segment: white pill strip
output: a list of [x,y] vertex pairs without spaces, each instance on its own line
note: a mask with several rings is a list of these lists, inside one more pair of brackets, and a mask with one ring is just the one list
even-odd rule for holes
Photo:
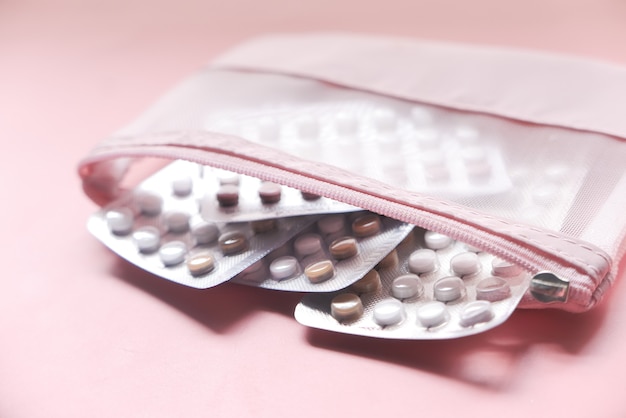
[[[373,272],[346,289],[328,294],[310,294],[305,296],[295,310],[296,320],[307,326],[345,333],[383,338],[402,339],[442,339],[462,337],[490,329],[504,322],[514,310],[528,287],[531,276],[515,265],[502,261],[487,253],[452,239],[448,235],[416,229],[393,253],[395,262],[380,263]],[[352,307],[359,305],[354,299],[357,295],[363,307],[362,313],[355,308],[349,316],[333,314],[332,299],[348,293]]]

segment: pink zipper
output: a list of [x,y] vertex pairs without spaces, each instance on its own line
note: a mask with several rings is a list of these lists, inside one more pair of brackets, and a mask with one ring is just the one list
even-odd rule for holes
[[[431,230],[445,234],[519,265],[533,275],[546,270],[570,282],[571,289],[566,309],[573,311],[583,311],[593,306],[610,280],[610,258],[603,251],[588,244],[553,232],[511,222],[483,214],[453,203],[403,190],[366,178],[360,177],[339,168],[301,159],[274,149],[251,143],[240,138],[220,134],[194,131],[161,134],[134,138],[112,138],[102,143],[81,163],[79,172],[83,178],[86,191],[90,194],[90,190],[101,186],[93,175],[93,168],[105,162],[124,157],[163,157],[171,159],[183,159],[256,177],[292,187],[340,201]],[[538,306],[543,305],[527,297],[526,306]]]

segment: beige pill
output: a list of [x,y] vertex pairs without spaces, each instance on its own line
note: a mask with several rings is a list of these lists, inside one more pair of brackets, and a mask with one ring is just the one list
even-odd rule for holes
[[271,204],[279,202],[281,198],[281,186],[275,183],[268,182],[264,182],[258,189],[259,196],[263,204]]
[[366,214],[356,219],[352,224],[352,229],[354,234],[358,237],[366,237],[374,235],[380,232],[382,226],[379,215],[374,214]]
[[270,231],[275,229],[276,227],[276,220],[274,219],[265,219],[263,220],[259,220],[253,221],[251,222],[251,226],[254,232],[257,233],[262,233]]
[[333,277],[335,273],[334,266],[330,260],[325,260],[317,262],[310,265],[305,268],[305,274],[311,283],[320,283],[325,281]]
[[211,271],[215,268],[215,260],[212,254],[208,253],[202,253],[189,257],[186,264],[191,275],[196,276],[202,275]]
[[381,281],[379,273],[375,270],[371,270],[364,276],[359,280],[350,286],[350,290],[358,294],[374,292],[381,288]]
[[364,309],[361,299],[357,295],[350,293],[344,293],[338,295],[331,300],[331,314],[338,322],[345,322],[357,320],[362,316]]
[[335,259],[340,260],[346,259],[355,256],[358,252],[358,248],[356,239],[352,237],[343,237],[338,239],[337,239],[330,244],[329,249],[330,253]]
[[230,255],[239,253],[244,251],[248,249],[248,241],[244,234],[238,231],[234,231],[232,232],[228,232],[221,235],[218,241],[221,250],[224,255]]
[[301,194],[303,199],[307,201],[311,201],[315,200],[320,199],[321,196],[315,194],[302,191]]
[[221,206],[234,206],[238,204],[239,196],[239,187],[235,185],[231,184],[225,184],[220,187],[217,192],[216,196],[218,201]]
[[375,267],[376,270],[387,269],[392,268],[398,265],[399,262],[398,255],[397,251],[394,249],[378,263]]

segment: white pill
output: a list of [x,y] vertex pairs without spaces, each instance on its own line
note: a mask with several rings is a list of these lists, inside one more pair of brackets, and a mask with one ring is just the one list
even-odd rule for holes
[[240,182],[240,175],[237,173],[226,171],[222,171],[218,176],[218,180],[220,185],[233,185],[238,186]]
[[309,116],[306,116],[299,119],[296,126],[298,135],[303,138],[316,138],[319,134],[319,125],[318,121],[314,118]]
[[219,236],[219,230],[217,226],[213,223],[202,221],[195,224],[191,227],[191,232],[192,236],[195,240],[196,244],[201,245],[209,244],[217,240]]
[[260,119],[257,125],[258,134],[260,139],[269,141],[276,140],[280,135],[280,126],[273,118],[265,117]]
[[172,189],[173,193],[177,196],[184,197],[190,195],[192,191],[193,185],[192,178],[189,176],[184,176],[177,178],[172,181]]
[[337,131],[340,135],[349,135],[353,134],[357,131],[358,127],[358,121],[355,116],[344,112],[339,112],[335,118],[335,127]]
[[400,299],[405,299],[422,296],[424,289],[424,287],[420,279],[417,275],[413,274],[408,274],[400,276],[393,280],[391,288],[392,294],[395,298]]
[[432,231],[427,231],[424,238],[426,246],[431,249],[436,250],[440,250],[446,248],[452,244],[453,240],[449,237],[440,233]]
[[476,299],[481,300],[485,300],[493,302],[508,298],[511,294],[510,286],[504,279],[497,277],[487,277],[476,284]]
[[145,253],[149,253],[153,252],[157,250],[160,244],[160,231],[156,227],[150,226],[145,226],[138,229],[132,235],[135,242],[140,252]]
[[137,206],[139,210],[143,215],[150,216],[158,215],[161,212],[163,204],[163,198],[158,194],[146,191],[139,191],[135,196],[135,201]]
[[494,257],[492,261],[492,273],[497,276],[504,277],[512,277],[517,276],[522,273],[522,269],[520,266],[505,260],[495,257]]
[[408,266],[410,272],[417,274],[421,274],[433,272],[437,269],[438,262],[437,255],[434,250],[428,249],[420,249],[413,252],[409,257]]
[[455,275],[460,276],[469,276],[477,273],[481,270],[481,265],[478,257],[476,253],[470,252],[465,252],[456,255],[452,258],[450,262],[451,268]]
[[171,241],[161,246],[159,250],[159,255],[161,260],[165,266],[173,266],[181,263],[184,261],[187,251],[187,247],[183,242],[179,241]]
[[270,273],[273,279],[278,281],[286,279],[291,277],[295,275],[299,270],[298,266],[298,262],[296,258],[291,256],[283,256],[285,257],[280,257],[272,261],[270,265]]
[[376,323],[382,326],[394,325],[403,321],[406,316],[405,309],[402,303],[396,299],[387,299],[377,303],[374,307],[373,312],[373,318]]
[[487,322],[493,319],[494,315],[490,301],[480,300],[468,303],[463,309],[460,314],[460,325],[464,327],[469,327],[481,323]]
[[449,320],[449,314],[446,306],[444,303],[437,301],[432,301],[426,303],[419,307],[416,313],[418,323],[427,328],[434,327],[441,325]]
[[308,256],[316,254],[322,250],[322,242],[321,238],[318,234],[308,233],[300,236],[294,241],[294,249],[297,256],[302,258]]
[[425,108],[421,107],[413,107],[410,112],[411,117],[415,124],[419,125],[423,125],[431,123],[433,119],[432,113]]
[[434,298],[439,301],[444,302],[450,302],[458,299],[462,297],[465,290],[465,286],[463,282],[459,277],[452,276],[442,278],[435,282],[433,287],[434,293]]
[[177,211],[173,212],[169,212],[164,215],[164,222],[166,227],[169,232],[174,233],[182,233],[188,231],[189,227],[189,221],[190,217],[188,213],[184,212]]
[[113,209],[106,212],[105,217],[106,222],[110,230],[113,234],[120,235],[127,235],[131,231],[133,226],[134,216],[132,210],[128,208],[120,208],[116,209]]
[[395,129],[397,121],[397,118],[395,112],[389,109],[377,109],[373,115],[373,120],[375,128],[379,131],[390,131]]
[[325,216],[317,222],[319,230],[325,235],[328,235],[342,231],[345,225],[345,220],[343,215],[328,215]]

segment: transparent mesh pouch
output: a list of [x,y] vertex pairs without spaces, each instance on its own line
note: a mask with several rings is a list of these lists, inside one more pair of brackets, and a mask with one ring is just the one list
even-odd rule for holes
[[147,156],[186,159],[251,175],[329,197],[449,235],[523,266],[531,274],[547,271],[565,281],[569,294],[548,305],[527,294],[521,307],[554,307],[579,312],[594,307],[617,274],[618,262],[626,249],[626,125],[615,110],[626,95],[626,70],[569,58],[397,39],[334,34],[270,37],[245,44],[180,84],[134,122],[101,143],[79,165],[87,194],[102,204],[116,195],[131,160]]

